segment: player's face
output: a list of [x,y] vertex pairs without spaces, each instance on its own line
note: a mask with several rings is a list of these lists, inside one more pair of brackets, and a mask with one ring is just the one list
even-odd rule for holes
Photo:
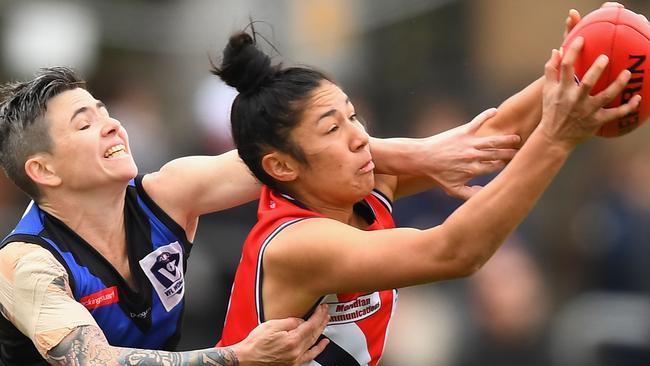
[[79,88],[61,93],[48,101],[45,118],[50,124],[50,135],[54,143],[54,148],[52,154],[52,161],[56,174],[62,178],[62,184],[74,189],[85,189],[102,186],[107,183],[122,182],[127,182],[137,174],[137,168],[131,155],[126,131],[117,120],[110,117],[106,108],[103,103],[97,100],[86,90]]
[[374,186],[373,162],[369,146],[369,137],[363,125],[357,118],[354,107],[345,93],[337,86],[327,81],[323,81],[320,87],[316,89],[306,105],[299,124],[291,133],[293,141],[301,147],[309,164],[301,169],[297,182],[302,188],[314,193],[322,200],[327,199],[338,200],[347,204],[356,202],[368,195]]

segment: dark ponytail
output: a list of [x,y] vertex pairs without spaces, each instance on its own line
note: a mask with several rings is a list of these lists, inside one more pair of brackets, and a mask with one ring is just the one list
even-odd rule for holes
[[[256,38],[245,32],[240,32],[231,36],[227,45],[223,51],[223,58],[220,66],[213,65],[211,72],[219,77],[227,84],[237,89],[240,94],[234,100],[231,111],[231,123],[233,139],[238,150],[239,155],[254,175],[263,183],[273,188],[279,188],[273,178],[264,171],[261,162],[264,155],[273,149],[289,154],[301,163],[307,163],[304,153],[296,143],[290,139],[290,133],[298,124],[302,116],[302,110],[315,89],[324,81],[333,80],[321,72],[307,67],[295,67],[283,68],[281,64],[272,65],[271,58],[257,47]],[[251,25],[251,30],[254,36],[255,32]]]

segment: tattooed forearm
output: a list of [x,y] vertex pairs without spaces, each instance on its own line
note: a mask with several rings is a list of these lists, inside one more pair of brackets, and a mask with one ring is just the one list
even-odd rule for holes
[[47,353],[47,360],[50,364],[59,365],[110,365],[147,366],[239,366],[239,361],[234,351],[229,348],[220,348],[183,352],[173,352],[113,347],[109,345],[104,335],[97,326],[83,326],[76,329],[67,336],[56,346]]
[[229,348],[224,348],[220,349],[200,351],[201,362],[203,362],[198,365],[213,365],[234,366],[238,366],[239,362],[234,351]]
[[137,366],[171,366],[175,365],[190,366],[238,366],[239,362],[234,352],[228,348],[211,349],[178,353],[148,350],[130,350],[119,356],[118,361],[120,365]]
[[137,366],[147,366],[162,365],[167,366],[182,365],[180,354],[170,352],[147,350],[129,350],[118,356],[118,362],[120,365]]
[[47,353],[47,359],[49,363],[57,365],[102,365],[112,363],[114,364],[115,356],[112,349],[108,344],[104,335],[98,327],[92,326],[83,326],[75,329],[58,344]]

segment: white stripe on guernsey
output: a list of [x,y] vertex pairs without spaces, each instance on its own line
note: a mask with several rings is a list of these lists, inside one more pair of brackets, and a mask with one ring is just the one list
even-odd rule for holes
[[378,199],[388,208],[389,212],[393,213],[392,212],[392,205],[390,201],[386,199],[383,195],[373,190],[371,193],[374,196]]
[[23,214],[21,218],[24,218],[28,213],[34,204],[35,202],[32,200],[31,200],[28,205]]
[[260,252],[258,256],[258,260],[256,272],[256,285],[255,296],[256,308],[258,324],[262,323],[262,319],[260,317],[260,307],[263,305],[259,303],[262,296],[260,279],[262,264],[262,260],[264,252],[267,246],[274,237],[275,235],[288,226],[306,218],[299,218],[284,223],[274,230],[265,240],[261,247]]
[[331,339],[331,341],[337,344],[356,359],[360,365],[366,365],[371,361],[371,357],[368,351],[368,347],[365,335],[356,323],[349,323],[343,324],[327,326],[323,333],[326,336]]
[[[368,347],[365,334],[362,331],[355,323],[345,323],[347,324],[328,325],[324,331],[323,334],[355,358],[360,365],[367,365],[371,361],[371,357],[368,351]],[[313,360],[308,366],[319,366],[320,364]]]
[[[323,333],[330,341],[335,343],[342,348],[354,358],[361,365],[367,365],[370,361],[370,353],[368,353],[368,345],[366,342],[366,336],[356,324],[357,323],[345,323],[347,324],[328,325]],[[306,364],[312,366],[320,365],[317,361]]]
[[391,315],[388,321],[388,323],[386,327],[386,331],[384,337],[384,343],[382,349],[382,351],[380,357],[377,361],[377,365],[381,361],[381,357],[384,355],[388,338],[390,333],[390,327],[396,311],[398,299],[398,291],[395,289],[393,289],[393,302],[392,306]]

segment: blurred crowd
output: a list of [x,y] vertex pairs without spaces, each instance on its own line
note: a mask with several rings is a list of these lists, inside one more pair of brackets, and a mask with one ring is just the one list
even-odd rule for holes
[[[249,16],[267,22],[258,27],[288,62],[308,63],[328,71],[345,86],[360,115],[368,122],[371,133],[377,136],[425,137],[469,121],[475,114],[498,103],[539,76],[548,53],[561,43],[564,18],[571,6],[585,13],[600,6],[600,1],[517,1],[507,0],[309,1],[212,1],[18,1],[0,0],[1,47],[0,78],[4,81],[26,78],[40,66],[66,64],[78,68],[89,82],[89,88],[126,127],[141,174],[151,171],[173,158],[191,154],[216,154],[232,149],[228,114],[235,92],[208,73],[210,58],[217,59],[229,33],[245,26]],[[470,278],[399,290],[398,312],[392,325],[383,366],[551,365],[650,365],[650,144],[650,126],[644,125],[629,135],[615,139],[595,139],[580,147],[530,216],[482,270]],[[200,224],[187,275],[187,301],[182,348],[187,349],[213,345],[219,337],[231,284],[245,236],[255,220],[256,204],[252,204],[204,217]],[[423,227],[442,222],[462,202],[433,190],[397,202],[394,212],[398,226]],[[0,174],[0,230],[5,236],[21,216],[28,200]],[[628,8],[650,16],[650,5],[646,0],[622,1]],[[476,183],[485,185],[492,177],[480,177]]]

